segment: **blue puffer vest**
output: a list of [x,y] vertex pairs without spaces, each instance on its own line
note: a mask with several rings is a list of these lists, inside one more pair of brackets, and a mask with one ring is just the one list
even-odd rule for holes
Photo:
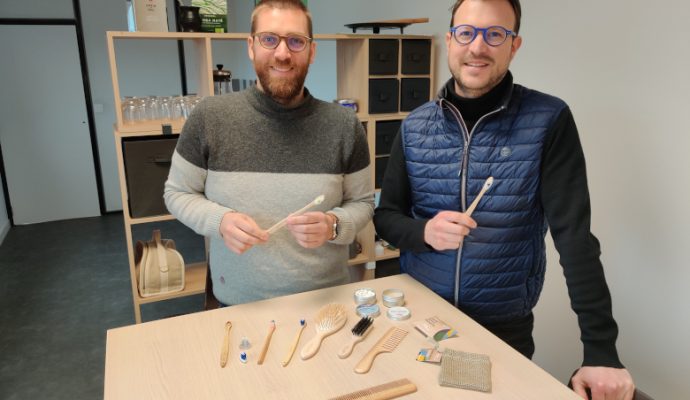
[[401,256],[401,269],[455,305],[479,323],[500,323],[526,316],[536,304],[543,285],[546,264],[544,239],[547,229],[540,196],[540,173],[542,149],[549,128],[566,105],[560,99],[513,84],[511,93],[505,98],[500,108],[482,117],[469,135],[457,109],[443,98],[425,104],[408,115],[401,128],[401,132],[412,197],[412,215],[419,218],[431,218],[443,210],[463,211],[474,199],[489,176],[494,176],[494,184],[487,192],[472,215],[478,225],[457,251],[404,252]]

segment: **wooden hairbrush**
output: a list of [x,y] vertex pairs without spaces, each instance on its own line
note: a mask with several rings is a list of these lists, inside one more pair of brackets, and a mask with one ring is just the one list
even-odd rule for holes
[[324,338],[340,330],[344,325],[347,319],[347,314],[344,305],[332,303],[321,308],[314,320],[314,324],[316,331],[316,336],[309,341],[302,349],[300,355],[302,360],[306,360],[312,357],[317,353]]
[[388,352],[392,352],[405,337],[408,333],[408,331],[395,327],[393,327],[388,330],[354,368],[355,372],[360,374],[367,373],[370,369],[376,356],[381,353]]

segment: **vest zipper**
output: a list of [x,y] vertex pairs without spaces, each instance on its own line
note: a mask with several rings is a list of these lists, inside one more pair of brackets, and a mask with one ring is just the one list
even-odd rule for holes
[[[485,118],[501,111],[506,108],[504,105],[486,114],[478,119],[471,131],[468,132],[466,124],[459,110],[449,101],[443,99],[440,101],[447,103],[449,109],[456,119],[461,128],[465,140],[461,163],[461,168],[458,174],[461,180],[461,189],[460,200],[462,213],[466,210],[467,206],[466,202],[467,169],[469,161],[469,148],[471,139],[476,128]],[[459,304],[460,280],[461,276],[461,264],[463,244],[458,249],[457,253],[455,271],[454,296],[454,306],[457,308]]]

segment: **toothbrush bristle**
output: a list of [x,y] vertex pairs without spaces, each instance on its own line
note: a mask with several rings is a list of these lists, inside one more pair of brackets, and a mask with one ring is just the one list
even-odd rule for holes
[[362,336],[373,322],[372,318],[368,316],[364,317],[362,317],[358,323],[353,327],[351,331],[353,335],[358,336]]

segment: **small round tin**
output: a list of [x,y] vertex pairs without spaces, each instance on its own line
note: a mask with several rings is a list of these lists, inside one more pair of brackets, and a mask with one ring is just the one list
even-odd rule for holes
[[392,320],[397,321],[401,321],[409,319],[411,315],[411,313],[409,309],[405,307],[395,306],[397,307],[391,307],[387,312],[387,317]]
[[374,318],[379,316],[380,314],[380,310],[378,305],[374,304],[370,305],[366,304],[361,304],[363,305],[358,305],[356,308],[356,312],[358,316],[362,317],[366,317],[368,316]]
[[355,113],[358,111],[358,106],[356,101],[352,99],[340,99],[336,101],[336,102],[342,106],[352,109]]
[[354,291],[354,300],[357,305],[367,305],[376,304],[376,293],[374,289],[368,288],[360,288]]
[[403,306],[405,303],[404,297],[404,293],[399,289],[387,289],[383,291],[382,296],[383,304],[387,307],[392,307]]

